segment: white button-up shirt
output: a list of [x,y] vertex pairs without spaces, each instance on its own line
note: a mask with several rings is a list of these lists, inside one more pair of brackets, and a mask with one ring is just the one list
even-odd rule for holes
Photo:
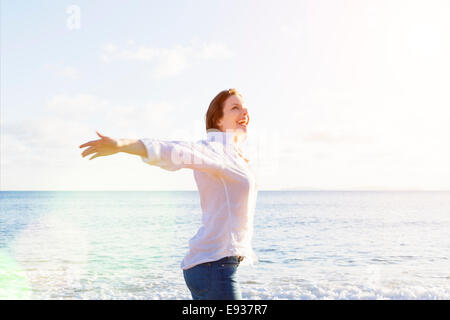
[[145,145],[147,152],[147,157],[141,157],[144,162],[171,171],[175,171],[184,168],[192,169],[199,192],[202,211],[202,225],[195,235],[189,242],[189,250],[181,263],[181,269],[188,269],[198,264],[211,261],[215,261],[227,256],[239,255],[245,257],[241,264],[246,265],[255,263],[257,259],[251,244],[253,232],[253,220],[257,195],[257,186],[254,172],[242,156],[241,150],[234,142],[234,133],[212,129],[207,131],[207,139],[195,142],[187,141],[169,141],[145,138],[139,140]]

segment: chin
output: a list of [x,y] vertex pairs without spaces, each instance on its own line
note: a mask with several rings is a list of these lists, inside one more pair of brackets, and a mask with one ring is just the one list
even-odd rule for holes
[[237,134],[246,134],[247,132],[247,128],[246,128],[238,127],[240,128],[236,128],[235,131]]

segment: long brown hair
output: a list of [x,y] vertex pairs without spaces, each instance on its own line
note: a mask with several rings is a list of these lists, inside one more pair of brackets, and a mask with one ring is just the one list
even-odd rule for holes
[[206,124],[206,130],[214,128],[220,130],[217,124],[219,120],[223,117],[223,106],[226,99],[232,95],[237,95],[242,96],[236,89],[232,88],[231,89],[220,91],[211,102],[207,111],[205,120]]

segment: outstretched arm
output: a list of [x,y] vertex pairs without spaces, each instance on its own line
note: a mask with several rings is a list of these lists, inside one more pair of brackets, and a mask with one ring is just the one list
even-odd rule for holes
[[133,154],[140,156],[144,162],[153,165],[158,166],[163,169],[171,171],[175,171],[183,168],[187,168],[212,173],[225,170],[224,158],[208,150],[202,143],[198,143],[185,141],[171,141],[145,138],[141,139],[116,139],[105,136],[97,132],[100,139],[90,141],[79,146],[80,148],[89,147],[82,152],[82,156],[84,157],[90,154],[95,153],[89,160],[102,156],[106,156],[121,152]]
[[91,160],[97,157],[104,156],[112,155],[119,152],[123,152],[137,155],[143,157],[147,157],[147,152],[145,147],[143,143],[136,139],[116,139],[109,137],[103,135],[98,132],[96,132],[100,139],[90,141],[79,146],[78,148],[89,147],[82,152],[82,158],[90,154],[95,153],[89,160]]
[[225,170],[225,158],[219,154],[211,150],[208,150],[207,146],[202,142],[178,141],[173,141],[144,138],[140,139],[147,151],[147,155],[142,157],[143,161],[148,164],[158,166],[165,170],[174,171],[178,170],[182,168],[187,168],[212,173],[216,173]]

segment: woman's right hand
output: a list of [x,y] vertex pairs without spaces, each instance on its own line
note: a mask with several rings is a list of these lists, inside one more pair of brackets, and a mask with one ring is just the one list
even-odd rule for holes
[[89,146],[89,148],[85,149],[82,153],[82,158],[90,154],[95,153],[89,160],[91,160],[97,157],[111,155],[120,152],[120,142],[118,139],[114,139],[103,135],[98,132],[96,132],[100,139],[96,140],[90,141],[79,146],[81,148]]

